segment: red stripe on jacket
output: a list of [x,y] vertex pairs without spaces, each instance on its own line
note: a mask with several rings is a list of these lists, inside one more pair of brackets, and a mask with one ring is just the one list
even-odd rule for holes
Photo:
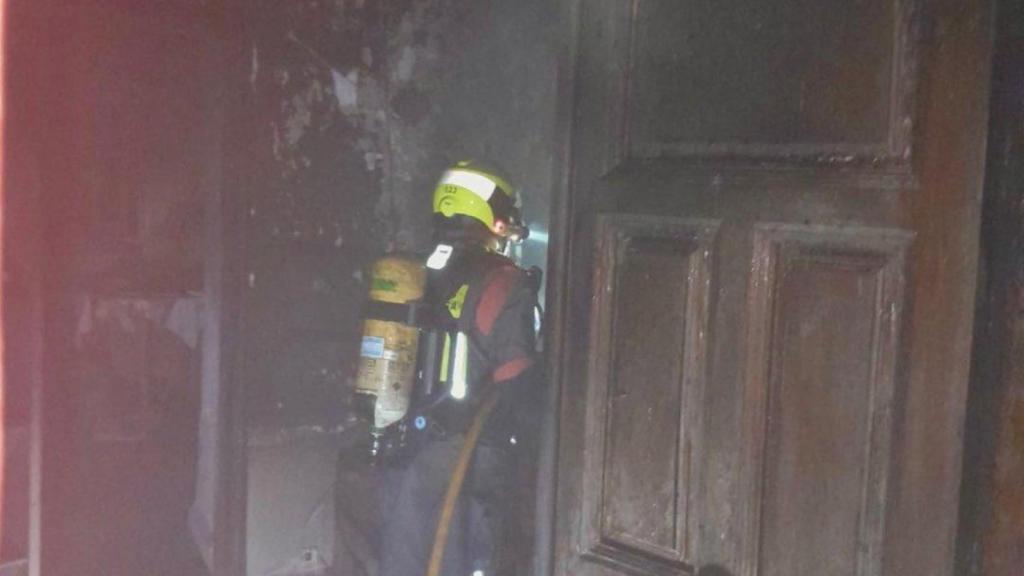
[[496,383],[507,381],[516,378],[532,366],[533,362],[531,358],[523,356],[504,363],[495,370],[492,375],[492,381]]
[[496,321],[507,301],[509,294],[518,275],[518,270],[511,266],[502,266],[489,274],[486,280],[486,286],[477,306],[476,315],[476,322],[478,330],[485,336],[489,335]]

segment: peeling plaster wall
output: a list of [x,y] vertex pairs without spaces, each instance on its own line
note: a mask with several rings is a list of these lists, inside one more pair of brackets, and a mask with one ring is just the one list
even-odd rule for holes
[[[386,250],[421,248],[429,235],[429,196],[437,176],[448,163],[468,157],[496,160],[523,188],[526,218],[541,239],[546,231],[554,170],[556,6],[546,0],[456,2],[452,0],[408,0],[383,3],[360,0],[262,0],[254,5],[250,86],[260,106],[262,186],[248,195],[245,253],[247,290],[243,300],[244,332],[242,377],[245,381],[249,431],[249,462],[247,532],[248,574],[259,576],[314,570],[317,565],[344,563],[335,555],[333,517],[324,513],[336,475],[335,464],[352,422],[348,393],[356,364],[360,308],[365,292],[362,269]],[[547,244],[533,241],[522,249],[525,262],[543,265]]]
[[[394,199],[404,224],[395,240],[402,246],[423,241],[427,234],[427,221],[422,215],[429,211],[429,193],[440,170],[453,161],[463,158],[484,158],[497,163],[512,174],[524,197],[524,215],[536,232],[546,233],[553,173],[555,106],[555,6],[550,2],[456,2],[452,0],[441,0],[420,4],[404,15],[391,38],[391,136],[391,181],[387,189]],[[530,264],[544,264],[547,245],[534,241],[524,246],[524,260]]]

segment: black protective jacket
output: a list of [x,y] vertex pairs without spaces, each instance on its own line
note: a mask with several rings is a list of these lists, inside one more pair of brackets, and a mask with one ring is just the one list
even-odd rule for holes
[[[450,390],[457,386],[458,370],[464,370],[465,396],[462,400],[448,398],[433,411],[437,423],[452,434],[466,429],[481,400],[491,387],[499,386],[502,397],[485,430],[484,442],[494,441],[497,437],[515,433],[538,392],[536,373],[538,365],[535,318],[540,272],[525,271],[503,256],[481,250],[470,250],[457,255],[442,270],[431,270],[428,282],[428,298],[450,331],[440,366],[443,387]],[[462,367],[459,361],[459,344],[467,347]]]

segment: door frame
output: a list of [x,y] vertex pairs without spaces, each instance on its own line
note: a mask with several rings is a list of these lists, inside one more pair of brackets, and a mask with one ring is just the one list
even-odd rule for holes
[[572,400],[563,397],[568,346],[572,341],[567,322],[569,302],[568,297],[570,282],[568,275],[573,252],[572,241],[576,224],[573,209],[573,170],[572,162],[576,112],[580,16],[583,0],[558,0],[558,28],[566,32],[559,37],[557,72],[555,145],[556,159],[553,163],[552,192],[545,292],[547,305],[544,322],[545,363],[548,391],[538,477],[536,529],[533,575],[542,576],[554,575],[557,534],[558,482],[560,462],[560,424],[565,403]]
[[[245,221],[246,191],[257,185],[253,180],[253,146],[260,141],[252,136],[255,106],[249,84],[251,57],[251,29],[245,0],[227,0],[214,3],[210,10],[210,22],[219,47],[216,57],[222,80],[217,91],[220,129],[220,180],[206,200],[203,233],[204,256],[201,361],[201,386],[204,395],[208,386],[215,390],[217,419],[211,429],[216,460],[211,510],[200,510],[195,503],[189,513],[189,527],[193,541],[200,550],[211,576],[246,576],[247,451],[246,390],[241,359],[246,346],[243,310],[246,250]],[[201,457],[202,443],[196,455]]]

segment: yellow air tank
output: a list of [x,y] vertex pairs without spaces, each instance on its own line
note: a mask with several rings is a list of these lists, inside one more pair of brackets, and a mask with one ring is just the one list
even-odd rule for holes
[[[372,424],[378,430],[382,430],[402,419],[408,411],[415,380],[419,332],[417,327],[395,321],[367,318],[364,322],[359,366],[355,391],[372,401]],[[425,271],[422,263],[403,256],[387,256],[375,262],[371,270],[369,298],[375,301],[394,304],[407,304],[423,297],[425,282]]]

